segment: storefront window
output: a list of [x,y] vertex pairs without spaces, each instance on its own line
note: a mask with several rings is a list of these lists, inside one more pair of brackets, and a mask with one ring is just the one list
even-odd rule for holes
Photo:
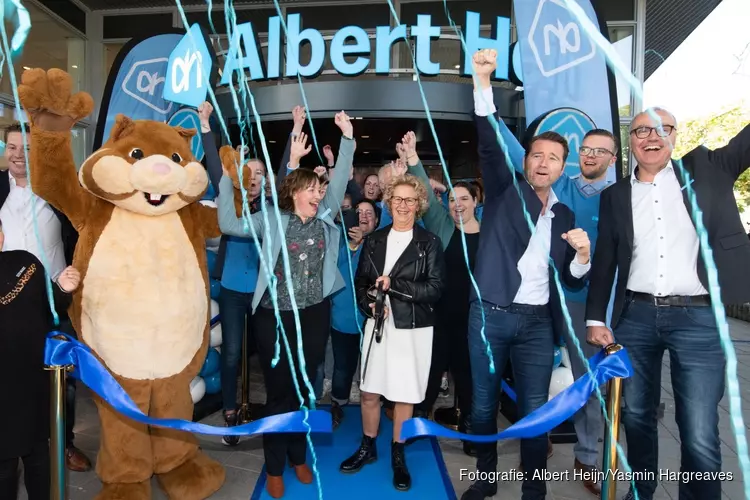
[[[634,26],[608,26],[610,40],[622,62],[633,72],[634,70]],[[616,82],[617,90],[619,115],[622,117],[628,117],[632,115],[632,92],[630,87],[627,82],[623,77],[616,73]]]
[[[85,42],[77,33],[65,27],[38,8],[33,3],[27,2],[23,5],[28,9],[32,26],[20,57],[14,61],[15,76],[19,80],[25,68],[42,68],[46,70],[53,68],[65,69],[73,78],[73,91],[77,93],[81,89],[84,78]],[[10,78],[5,77],[0,80],[0,93],[12,95]],[[5,28],[10,38],[15,31],[16,18],[13,16],[5,19]]]
[[104,68],[104,75],[103,75],[105,83],[109,76],[111,69],[118,54],[125,44],[126,43],[104,43],[104,55],[105,59]]

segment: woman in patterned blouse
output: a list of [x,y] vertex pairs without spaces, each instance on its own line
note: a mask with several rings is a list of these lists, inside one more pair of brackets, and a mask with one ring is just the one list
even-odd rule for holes
[[[294,138],[291,146],[289,169],[293,171],[283,181],[278,194],[279,216],[272,206],[247,218],[247,233],[244,220],[236,216],[232,196],[231,181],[226,172],[221,180],[218,204],[219,223],[223,233],[244,238],[253,230],[262,240],[260,272],[253,299],[254,327],[257,350],[264,374],[267,398],[265,410],[267,416],[299,410],[298,386],[307,406],[315,395],[302,376],[303,370],[311,385],[314,381],[316,368],[323,361],[330,325],[330,296],[345,285],[337,264],[341,232],[334,219],[343,200],[351,173],[354,145],[352,124],[348,116],[342,111],[336,115],[335,122],[342,132],[339,154],[324,196],[321,191],[320,180],[314,170],[298,168],[300,160],[311,150],[304,132]],[[306,485],[313,481],[311,470],[306,464],[306,435],[298,433],[266,433],[263,437],[267,476],[266,488],[272,498],[281,498],[284,493],[283,473],[288,459],[294,467],[297,479]],[[302,359],[298,356],[298,337],[303,340]],[[276,365],[272,366],[277,351],[279,359]],[[298,332],[295,314],[299,319],[300,328]],[[280,320],[277,334],[277,316]]]
[[[0,499],[15,500],[17,496],[19,459],[23,460],[25,484],[29,500],[49,499],[50,464],[49,459],[49,375],[44,369],[44,348],[47,334],[55,328],[47,299],[47,282],[42,264],[33,254],[20,250],[0,252],[0,351],[3,355],[4,376],[0,377],[0,393],[5,404],[0,414]],[[80,275],[73,267],[67,267],[52,285],[58,315],[70,305],[70,295],[78,286]],[[3,248],[4,238],[0,222],[0,248]]]

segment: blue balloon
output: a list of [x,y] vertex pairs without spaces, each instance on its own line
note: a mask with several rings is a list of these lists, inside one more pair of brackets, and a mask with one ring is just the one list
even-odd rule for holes
[[204,378],[206,389],[206,394],[215,394],[221,391],[221,381],[220,372],[216,372]]
[[211,279],[210,286],[210,295],[211,299],[218,301],[221,287],[221,285],[220,281],[213,279]]
[[554,356],[553,369],[557,368],[561,365],[562,359],[562,352],[560,347],[555,347],[554,350]]
[[220,364],[220,355],[215,349],[211,348],[208,351],[207,355],[199,375],[205,379],[209,376],[218,373]]

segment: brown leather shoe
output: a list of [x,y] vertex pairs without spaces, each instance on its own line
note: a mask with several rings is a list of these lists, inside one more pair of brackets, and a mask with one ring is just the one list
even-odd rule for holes
[[303,465],[294,466],[295,472],[297,477],[300,482],[304,484],[308,484],[312,483],[313,479],[313,475],[310,467],[306,464],[301,464]]
[[74,447],[70,447],[66,449],[66,466],[68,470],[78,472],[86,472],[90,470],[92,466],[90,461],[83,452]]
[[574,479],[580,480],[588,491],[597,497],[601,495],[601,490],[597,480],[597,471],[595,466],[588,465],[581,463],[578,459],[574,459]]
[[272,498],[282,498],[284,494],[284,485],[282,476],[272,476],[267,474],[266,481],[266,489],[269,494]]

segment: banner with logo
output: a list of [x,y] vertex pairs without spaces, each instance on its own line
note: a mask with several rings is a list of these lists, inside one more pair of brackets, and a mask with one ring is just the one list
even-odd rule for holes
[[[604,55],[591,40],[567,8],[565,0],[514,0],[514,9],[521,54],[527,128],[534,135],[546,131],[556,131],[567,138],[571,150],[566,165],[566,173],[571,176],[580,174],[578,149],[586,132],[594,128],[607,129],[619,137],[619,124],[615,78],[607,66]],[[608,38],[606,27],[600,20],[589,0],[576,1],[595,25],[599,26],[604,36]],[[619,155],[617,164],[610,169],[609,180],[614,180],[622,164]]]
[[179,109],[178,105],[164,99],[163,94],[167,71],[167,67],[170,55],[182,38],[182,34],[176,32],[151,37],[139,40],[132,40],[122,48],[113,65],[106,85],[98,120],[94,143],[94,150],[98,149],[108,138],[117,114],[123,114],[132,119],[144,119],[165,122]]

